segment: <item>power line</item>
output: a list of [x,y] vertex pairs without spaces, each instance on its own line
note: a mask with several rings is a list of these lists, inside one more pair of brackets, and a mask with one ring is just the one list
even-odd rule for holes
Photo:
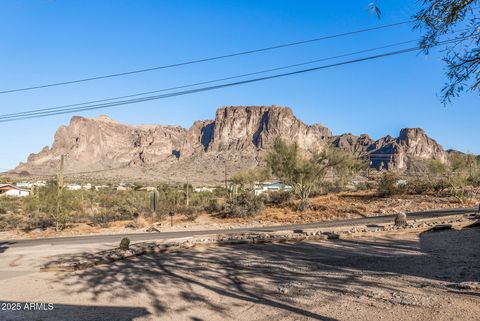
[[[141,96],[156,93],[191,87],[233,79],[241,78],[254,75],[296,67],[339,58],[346,57],[363,53],[379,50],[419,41],[422,39],[418,39],[405,41],[357,51],[328,57],[290,65],[273,68],[239,75],[205,81],[156,90],[120,96],[97,100],[83,102],[81,103],[71,104],[53,107],[6,114],[1,115],[0,119],[15,118],[18,116],[29,114],[35,114],[46,111],[58,110],[70,107],[73,107],[91,104],[116,100]],[[460,32],[463,30],[459,30],[452,33],[452,34]]]
[[[132,99],[102,104],[94,104],[83,107],[64,109],[57,111],[38,112],[34,111],[31,113],[14,118],[4,119],[0,119],[0,122],[7,122],[11,121],[43,117],[63,114],[80,111],[93,110],[142,102],[146,101],[162,99],[172,97],[213,90],[240,85],[262,81],[300,74],[309,72],[361,62],[411,52],[422,50],[419,46],[409,48],[361,58],[341,62],[332,64],[315,67],[279,74],[235,82],[200,88],[176,92],[160,95],[149,96],[141,98]],[[465,39],[466,37],[443,41],[436,45],[437,46]],[[0,115],[1,117],[5,115]]]
[[228,80],[240,78],[275,71],[296,67],[339,58],[355,55],[402,45],[419,41],[419,39],[399,42],[383,46],[347,53],[329,57],[314,60],[280,67],[269,69],[233,76],[189,84],[156,90],[121,96],[91,101],[54,107],[38,109],[14,113],[4,114],[0,116],[0,119],[13,118],[27,114],[32,114],[46,111],[57,110],[67,108],[109,101],[135,97],[156,93],[202,85]]
[[98,76],[67,81],[34,86],[12,89],[0,91],[1,94],[32,90],[65,85],[91,81],[109,78],[124,76],[158,70],[171,68],[194,64],[229,58],[273,50],[316,42],[324,40],[347,36],[371,31],[388,28],[406,24],[413,22],[413,20],[409,20],[375,27],[356,30],[332,35],[324,36],[306,40],[288,43],[267,47],[217,56],[171,64],[148,68],[135,70],[124,72]]

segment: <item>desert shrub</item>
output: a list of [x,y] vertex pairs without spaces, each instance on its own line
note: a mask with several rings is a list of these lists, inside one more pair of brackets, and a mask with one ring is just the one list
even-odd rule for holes
[[236,217],[251,217],[257,215],[264,207],[264,198],[260,196],[257,196],[249,192],[245,192],[240,194],[236,197],[228,201],[224,212],[224,216],[233,218]]
[[195,221],[198,217],[198,208],[194,207],[188,207],[184,209],[182,213],[188,221]]
[[475,176],[473,176],[468,178],[468,183],[474,187],[480,187],[480,174],[479,174]]
[[102,215],[108,215],[104,219],[109,221],[120,220],[130,220],[135,218],[150,211],[148,207],[148,193],[141,191],[102,191],[100,192],[91,192],[94,193],[92,202],[98,205],[103,213]]
[[45,229],[54,225],[54,220],[47,214],[39,212],[32,212],[34,213],[30,213],[24,222],[22,228],[27,231],[32,230],[37,228],[44,229]]
[[406,185],[399,182],[399,177],[395,173],[389,172],[384,172],[379,178],[377,184],[377,192],[379,196],[383,197],[405,193],[406,189]]
[[19,197],[3,196],[1,197],[0,198],[0,214],[13,213],[18,213],[22,212],[23,205],[24,199]]
[[8,229],[8,225],[4,219],[2,218],[0,218],[0,231],[4,231]]
[[225,208],[223,204],[220,203],[218,199],[211,199],[208,204],[204,207],[204,210],[208,213],[218,213],[223,212]]
[[355,184],[354,183],[355,190],[360,191],[368,190],[370,187],[368,182],[359,182]]
[[125,251],[129,249],[130,242],[129,238],[125,237],[121,239],[119,247],[121,250]]
[[407,186],[407,192],[410,194],[426,194],[434,190],[434,185],[431,181],[418,177],[416,178],[408,181]]
[[19,214],[13,213],[8,213],[10,214],[6,214],[2,215],[1,220],[1,226],[2,224],[4,230],[14,229],[18,227],[21,228],[24,226],[25,218],[24,216]]
[[293,193],[292,193],[288,191],[274,191],[267,194],[268,196],[267,203],[273,205],[277,205],[275,206],[281,205],[290,201],[293,199]]
[[105,228],[109,226],[111,222],[118,220],[119,220],[118,216],[115,213],[111,212],[95,212],[92,217],[92,224]]
[[272,149],[267,156],[267,164],[272,173],[285,184],[292,186],[293,192],[300,200],[298,207],[299,212],[309,208],[309,199],[312,193],[319,184],[326,181],[325,178],[328,173],[337,174],[339,186],[361,168],[364,162],[356,159],[351,155],[334,147],[326,148],[320,152],[315,152],[309,157],[305,157],[296,143],[292,144],[288,144],[281,140],[276,140]]

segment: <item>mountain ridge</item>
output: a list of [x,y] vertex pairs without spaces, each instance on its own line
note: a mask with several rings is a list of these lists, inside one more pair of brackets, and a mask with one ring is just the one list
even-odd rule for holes
[[185,181],[206,183],[221,182],[225,176],[225,169],[230,174],[262,164],[265,156],[277,138],[296,143],[307,153],[321,150],[330,144],[358,156],[369,158],[372,166],[378,169],[389,168],[406,169],[411,161],[418,159],[436,159],[445,163],[448,153],[421,128],[403,128],[397,138],[388,135],[375,141],[366,134],[357,135],[349,134],[333,135],[330,129],[320,124],[307,125],[296,117],[290,107],[270,106],[228,106],[217,109],[214,120],[199,120],[194,122],[190,128],[173,125],[128,125],[122,124],[104,115],[94,118],[73,116],[68,125],[62,125],[57,129],[51,147],[46,146],[40,152],[30,154],[25,163],[20,163],[11,173],[36,175],[54,175],[61,155],[65,155],[65,171],[71,175],[94,172],[97,178],[135,179],[165,181]]

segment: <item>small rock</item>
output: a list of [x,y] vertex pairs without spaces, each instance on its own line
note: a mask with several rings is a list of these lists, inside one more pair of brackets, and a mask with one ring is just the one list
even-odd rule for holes
[[288,294],[288,290],[289,291],[287,287],[279,287],[278,290],[279,293],[284,294]]

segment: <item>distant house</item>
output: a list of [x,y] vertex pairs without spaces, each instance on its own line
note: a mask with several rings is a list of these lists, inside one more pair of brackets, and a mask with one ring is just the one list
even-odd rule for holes
[[144,186],[146,187],[142,187],[137,190],[142,191],[153,191],[158,189],[156,187],[148,186]]
[[88,183],[82,186],[82,188],[86,190],[88,190],[92,189],[92,184],[90,183]]
[[276,181],[268,182],[263,182],[255,184],[255,195],[259,195],[265,193],[276,191],[291,191],[292,189],[293,188],[289,185],[284,185],[281,181],[277,180]]
[[33,185],[33,183],[31,182],[18,182],[14,184],[16,185],[15,186],[19,187],[17,188],[21,188],[25,189],[28,188],[28,189],[32,187]]
[[194,190],[194,192],[210,192],[210,193],[214,192],[215,188],[213,187],[196,187],[192,190]]
[[31,191],[24,189],[20,188],[17,186],[9,184],[0,184],[0,196],[6,196],[21,197],[25,197],[29,195]]
[[32,184],[35,186],[40,187],[45,187],[47,185],[46,181],[38,181]]
[[82,186],[78,184],[69,184],[65,185],[65,188],[68,190],[81,190],[82,188]]

